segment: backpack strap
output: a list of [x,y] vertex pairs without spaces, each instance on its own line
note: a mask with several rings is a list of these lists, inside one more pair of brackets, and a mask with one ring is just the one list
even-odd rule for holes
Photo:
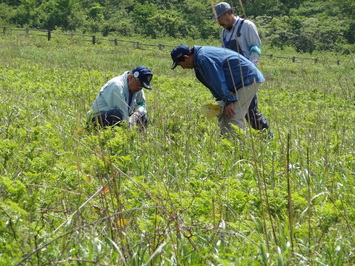
[[240,33],[242,25],[243,25],[244,21],[244,19],[241,19],[241,21],[237,30],[236,36],[239,37],[240,37],[241,33]]

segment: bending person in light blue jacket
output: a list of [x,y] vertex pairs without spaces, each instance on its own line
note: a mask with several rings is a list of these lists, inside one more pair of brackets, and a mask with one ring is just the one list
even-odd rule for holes
[[218,47],[200,46],[195,46],[191,49],[185,45],[176,46],[171,52],[171,56],[173,61],[172,70],[178,65],[185,69],[194,69],[197,79],[208,88],[217,101],[223,104],[222,110],[218,117],[220,129],[222,134],[234,131],[230,124],[234,124],[244,131],[246,128],[245,119],[250,103],[260,87],[261,83],[265,81],[263,74],[258,70],[254,64],[243,56],[232,50]]
[[149,69],[144,66],[138,66],[130,72],[126,71],[121,75],[113,78],[102,87],[93,104],[91,110],[87,113],[88,121],[93,123],[94,125],[98,125],[104,128],[108,126],[119,126],[123,119],[127,121],[131,127],[135,126],[144,127],[148,126],[148,119],[145,102],[145,96],[142,88],[152,89],[150,84],[153,74]]

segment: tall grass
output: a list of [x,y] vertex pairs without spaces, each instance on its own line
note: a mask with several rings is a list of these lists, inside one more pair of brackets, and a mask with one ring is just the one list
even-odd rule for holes
[[[170,51],[138,50],[128,46],[121,46],[80,44],[62,39],[48,42],[32,38],[3,36],[1,40],[0,103],[0,185],[0,264],[76,264],[128,265],[183,264],[187,265],[208,264],[234,265],[239,264],[326,264],[337,265],[354,263],[354,145],[355,141],[354,80],[354,61],[339,65],[333,64],[293,63],[278,59],[261,58],[260,68],[267,78],[259,92],[260,109],[269,119],[276,136],[274,140],[264,140],[260,134],[250,129],[238,138],[231,136],[220,136],[217,121],[207,121],[199,111],[204,103],[213,102],[211,95],[194,77],[193,71],[178,69],[171,71]],[[147,131],[141,132],[124,128],[94,132],[85,130],[85,115],[101,86],[109,79],[138,65],[145,65],[155,72],[152,91],[146,91],[148,110],[151,123]]]

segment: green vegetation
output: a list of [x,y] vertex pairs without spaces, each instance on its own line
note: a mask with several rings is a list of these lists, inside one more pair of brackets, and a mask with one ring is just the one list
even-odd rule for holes
[[[61,30],[65,32],[90,33],[100,33],[104,36],[118,35],[127,37],[136,36],[145,36],[149,38],[160,38],[165,37],[203,39],[218,39],[220,28],[212,19],[212,7],[220,1],[204,0],[149,0],[48,0],[44,1],[38,0],[0,0],[0,26],[24,27],[51,30]],[[263,43],[277,48],[292,47],[300,52],[309,53],[316,51],[332,51],[348,54],[355,51],[355,4],[353,0],[332,1],[326,0],[232,0],[228,2],[235,8],[235,14],[252,19],[258,27]]]
[[[171,71],[170,50],[161,51],[157,49],[139,50],[128,44],[121,45],[78,43],[73,39],[56,38],[49,42],[42,37],[4,35],[1,39],[0,98],[0,265],[22,264],[139,265],[202,265],[206,264],[239,265],[296,265],[305,264],[350,265],[355,263],[355,227],[354,188],[355,159],[354,58],[345,58],[340,65],[309,62],[293,63],[289,60],[263,57],[259,66],[267,79],[259,91],[260,110],[268,117],[276,135],[275,140],[264,140],[258,133],[251,130],[237,138],[230,136],[220,137],[216,119],[208,122],[200,111],[201,105],[214,102],[209,92],[195,79],[193,71],[178,69]],[[147,103],[151,124],[147,131],[142,133],[122,128],[96,132],[85,131],[85,115],[101,86],[112,77],[141,64],[148,66],[155,74],[152,91],[146,91]],[[333,60],[333,55],[322,53],[320,60]],[[281,52],[265,49],[268,54]]]

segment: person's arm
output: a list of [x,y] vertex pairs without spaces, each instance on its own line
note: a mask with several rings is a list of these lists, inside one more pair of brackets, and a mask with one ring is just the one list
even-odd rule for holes
[[146,113],[146,101],[145,96],[143,90],[142,90],[137,93],[136,102],[137,105],[135,109],[138,110],[138,109],[143,110],[143,108]]
[[255,24],[250,21],[247,22],[249,23],[243,23],[246,28],[245,32],[247,41],[249,48],[249,54],[250,52],[249,60],[255,64],[253,65],[257,65],[261,54],[261,41],[256,27]]
[[258,63],[261,53],[261,49],[260,47],[256,45],[252,45],[250,48],[250,55],[249,59],[256,67],[258,64]]
[[129,122],[131,127],[137,126],[141,128],[144,128],[148,126],[149,122],[149,121],[146,108],[145,100],[145,96],[143,90],[137,92],[136,99],[136,103],[133,114],[129,117]]

